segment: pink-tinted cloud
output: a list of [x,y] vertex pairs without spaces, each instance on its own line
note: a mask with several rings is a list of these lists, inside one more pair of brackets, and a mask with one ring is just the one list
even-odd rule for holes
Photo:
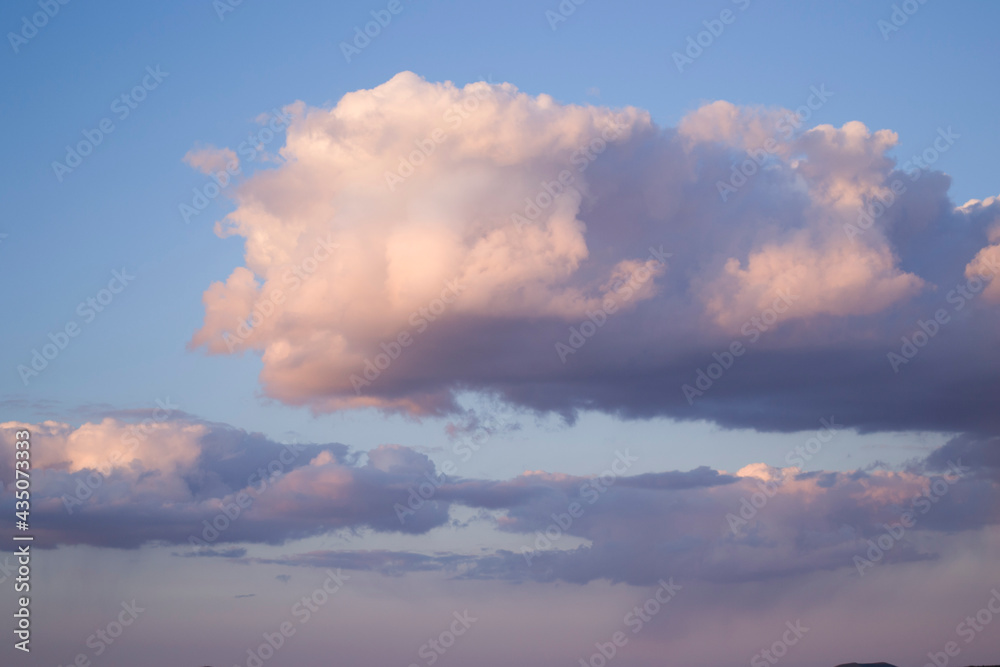
[[[860,428],[913,427],[906,417],[935,420],[927,428],[976,429],[991,418],[981,409],[972,424],[951,405],[932,414],[906,397],[885,357],[921,319],[933,315],[950,288],[996,254],[986,235],[1000,206],[994,199],[957,209],[947,198],[947,176],[898,168],[890,155],[898,136],[857,122],[791,130],[786,111],[712,103],[684,117],[677,129],[657,127],[645,111],[560,104],[544,94],[533,98],[509,84],[433,84],[405,71],[379,87],[346,94],[333,108],[286,107],[293,116],[278,168],[258,172],[233,191],[237,209],[216,225],[218,234],[245,237],[246,264],[205,292],[205,322],[190,344],[221,355],[252,351],[262,356],[261,384],[268,396],[321,411],[370,406],[419,414],[453,411],[455,391],[480,389],[538,410],[596,409],[634,416],[657,414],[779,428],[800,428],[819,411],[851,412]],[[996,347],[984,333],[997,318],[994,285],[935,345],[918,374],[921,382],[967,384],[977,367],[974,355],[996,357]],[[705,401],[693,406],[681,389],[717,351],[726,349],[785,294],[795,301],[756,333],[764,335]],[[817,392],[815,377],[847,370],[841,356],[849,355],[853,376]],[[560,350],[581,326],[599,330],[569,357]],[[785,405],[787,412],[743,410],[742,402],[760,398]],[[720,198],[720,186],[744,169],[740,187]]]
[[203,173],[211,175],[229,170],[236,171],[239,167],[239,160],[235,152],[228,148],[217,148],[213,146],[192,149],[187,152],[183,159],[185,163]]
[[[239,544],[279,544],[344,529],[419,535],[447,524],[456,505],[476,510],[498,530],[522,537],[522,549],[510,551],[508,541],[486,553],[417,558],[380,554],[351,556],[359,569],[452,569],[464,577],[585,582],[602,579],[648,585],[667,575],[719,582],[761,580],[825,570],[859,570],[857,556],[872,562],[863,568],[930,559],[951,543],[951,535],[989,530],[999,521],[1000,484],[994,442],[966,435],[954,440],[911,471],[830,473],[752,465],[732,474],[709,469],[628,475],[629,453],[622,451],[609,471],[590,477],[531,471],[509,480],[464,479],[444,474],[425,455],[400,445],[381,445],[362,458],[342,445],[282,445],[232,427],[181,418],[137,432],[144,441],[109,464],[101,460],[107,444],[137,438],[131,424],[112,419],[76,427],[54,424],[0,424],[0,451],[13,452],[16,430],[28,426],[39,453],[33,477],[34,516],[39,547],[79,544],[125,548],[158,543],[185,545],[190,555],[214,548],[233,557]],[[13,467],[0,467],[1,507],[13,506]],[[892,538],[877,557],[869,555],[872,542],[888,531]]]

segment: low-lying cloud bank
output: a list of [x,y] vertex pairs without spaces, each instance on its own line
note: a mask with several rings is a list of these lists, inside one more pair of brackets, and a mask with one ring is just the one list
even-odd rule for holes
[[39,547],[80,544],[120,548],[154,544],[183,545],[185,554],[242,557],[248,544],[278,544],[349,528],[418,535],[451,523],[452,506],[471,508],[500,531],[523,536],[523,548],[481,555],[368,552],[304,554],[281,560],[289,564],[323,564],[392,573],[442,569],[475,578],[562,580],[581,583],[596,579],[648,584],[668,575],[724,582],[761,580],[820,570],[849,569],[935,558],[936,550],[963,536],[990,529],[1000,521],[1000,464],[995,455],[996,443],[973,436],[958,436],[907,471],[808,472],[756,464],[732,474],[703,467],[687,472],[629,474],[630,454],[621,450],[609,470],[592,478],[534,471],[506,481],[461,478],[441,473],[425,455],[403,446],[383,445],[362,456],[339,444],[286,445],[225,425],[200,421],[184,416],[141,426],[114,418],[75,427],[53,422],[0,424],[0,506],[13,510],[15,432],[29,427],[33,445],[33,527]]
[[964,140],[960,128],[927,128],[928,146],[920,162],[890,157],[898,136],[854,122],[809,128],[787,110],[711,103],[690,113],[675,128],[656,126],[646,111],[560,104],[547,95],[528,96],[509,84],[434,84],[406,71],[375,88],[346,94],[332,109],[294,104],[280,163],[229,189],[237,208],[215,227],[219,235],[246,238],[245,264],[204,292],[205,320],[190,344],[214,354],[257,353],[264,359],[260,380],[269,397],[321,411],[368,406],[422,414],[454,411],[456,391],[495,392],[515,404],[572,417],[581,408],[640,418],[656,415],[778,430],[807,429],[817,413],[834,412],[863,430],[990,430],[999,427],[1000,376],[985,371],[999,363],[1000,203],[995,197],[957,205],[948,198],[949,176],[920,167]]

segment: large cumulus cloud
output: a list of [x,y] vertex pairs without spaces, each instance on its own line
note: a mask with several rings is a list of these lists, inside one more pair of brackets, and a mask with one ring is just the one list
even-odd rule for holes
[[[993,198],[956,206],[948,198],[949,177],[892,159],[897,134],[854,122],[806,128],[784,109],[743,108],[719,101],[692,112],[675,128],[657,127],[645,111],[560,104],[546,95],[531,97],[509,84],[433,84],[405,71],[381,86],[348,94],[330,109],[294,104],[280,167],[258,172],[233,190],[237,208],[216,226],[218,234],[245,237],[246,263],[204,292],[205,322],[190,342],[215,354],[260,353],[262,388],[273,398],[322,411],[365,406],[422,414],[453,410],[458,390],[490,391],[514,403],[570,416],[582,408],[635,417],[665,415],[782,430],[807,429],[816,414],[833,410],[860,429],[988,430],[997,427],[998,363],[996,266],[1000,203]],[[888,356],[942,307],[951,317],[919,355],[894,366]],[[683,391],[736,341],[745,353],[701,395]],[[939,129],[938,149],[963,140],[949,128]],[[975,291],[957,295],[973,279]]]

